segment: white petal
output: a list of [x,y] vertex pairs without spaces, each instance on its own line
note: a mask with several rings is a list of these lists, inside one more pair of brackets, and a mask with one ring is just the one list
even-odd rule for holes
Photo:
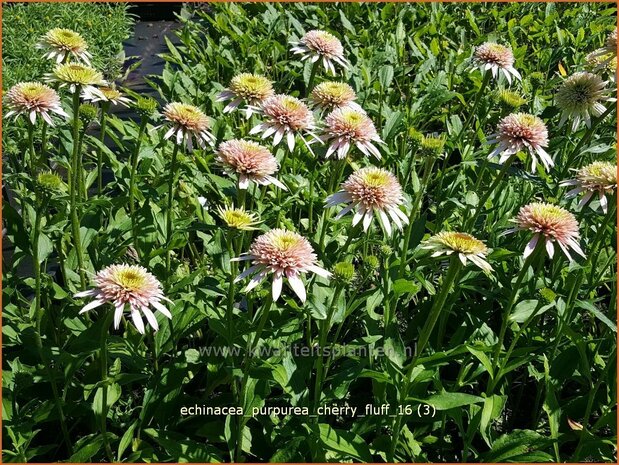
[[141,309],[147,320],[151,326],[156,332],[159,328],[159,326],[156,318],[152,311],[146,306],[142,306]]
[[541,235],[537,234],[536,233],[527,245],[524,252],[524,258],[526,259],[534,250]]
[[273,301],[277,301],[279,298],[281,294],[283,279],[281,272],[276,272],[273,279],[272,286],[272,293]]
[[135,308],[131,308],[131,314],[132,320],[135,326],[139,333],[143,334],[145,333],[145,329],[144,324],[139,311]]
[[552,260],[554,253],[554,247],[552,241],[548,240],[547,239],[545,245],[549,258],[551,258]]
[[297,274],[287,274],[288,282],[289,285],[302,302],[306,302],[306,294],[305,287],[302,281]]
[[105,303],[104,301],[96,299],[91,302],[85,306],[80,310],[79,314],[82,314],[101,305]]
[[121,304],[115,306],[114,321],[114,329],[118,329],[120,325],[120,321],[121,321],[125,304],[121,302]]
[[156,301],[151,301],[151,305],[169,319],[172,319],[172,315],[170,311],[163,305],[160,302]]

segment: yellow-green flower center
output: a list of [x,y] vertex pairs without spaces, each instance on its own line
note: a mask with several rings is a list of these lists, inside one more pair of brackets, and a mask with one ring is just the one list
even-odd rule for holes
[[82,85],[97,85],[103,83],[103,77],[101,73],[91,67],[75,63],[70,63],[66,64],[61,64],[56,67],[54,71],[55,76],[60,80],[65,82]]
[[230,86],[230,90],[239,96],[249,100],[257,99],[261,100],[273,94],[271,82],[265,77],[253,74],[244,73],[234,77],[231,81]]
[[443,244],[455,251],[467,254],[474,254],[485,253],[487,249],[484,243],[469,234],[458,232],[448,232],[440,235],[438,238]]
[[273,246],[282,251],[285,251],[299,243],[299,238],[294,233],[288,232],[284,232],[277,235],[273,238]]
[[367,171],[362,174],[362,179],[364,183],[367,187],[383,187],[388,185],[390,180],[389,173],[385,171],[377,169],[377,170]]
[[45,40],[51,45],[61,47],[65,49],[72,50],[80,48],[85,49],[86,47],[86,43],[82,36],[76,32],[68,29],[55,28],[49,31],[45,36]]
[[133,290],[133,291],[141,289],[146,283],[146,278],[143,274],[136,270],[130,268],[118,271],[115,277],[115,280],[117,284],[127,290]]

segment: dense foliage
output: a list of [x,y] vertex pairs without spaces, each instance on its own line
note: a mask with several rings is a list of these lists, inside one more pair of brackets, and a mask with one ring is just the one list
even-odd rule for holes
[[[128,92],[136,118],[124,121],[108,112],[112,101],[81,102],[105,85],[91,69],[71,93],[70,79],[57,68],[52,78],[66,116],[54,115],[54,128],[26,113],[3,123],[18,135],[10,160],[4,160],[4,182],[15,200],[3,203],[3,225],[13,252],[3,259],[3,461],[179,461],[614,462],[616,457],[616,62],[609,38],[616,29],[614,4],[595,3],[415,4],[411,3],[196,4],[183,10],[176,47],[169,41],[162,75],[147,77],[165,103],[157,112],[155,102]],[[310,92],[328,80],[349,83],[356,103],[332,112],[316,108],[321,96]],[[105,49],[94,41],[124,37],[125,23],[118,29],[83,31],[96,68]],[[45,8],[73,18],[92,6],[46,4]],[[245,118],[247,92],[234,110],[235,97],[257,85],[262,93]],[[306,34],[315,29],[332,32],[315,36],[322,57],[313,64]],[[269,97],[270,85],[237,77],[243,72],[266,76],[275,92],[300,99]],[[21,30],[5,28],[4,44],[23,40]],[[337,77],[325,71],[324,54],[329,52]],[[34,49],[16,63],[40,63]],[[7,59],[3,72],[23,78]],[[232,139],[244,139],[263,145],[232,143]],[[347,201],[356,207],[339,216]]]

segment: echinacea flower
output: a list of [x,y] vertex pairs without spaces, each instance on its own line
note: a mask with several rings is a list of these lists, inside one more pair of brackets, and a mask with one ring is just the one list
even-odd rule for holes
[[357,97],[355,92],[351,86],[342,82],[336,82],[326,81],[328,82],[323,82],[314,87],[311,93],[311,99],[314,105],[321,109],[328,110],[330,111],[339,108],[349,106],[358,110],[362,109],[355,101]]
[[236,278],[234,282],[238,282],[251,275],[252,277],[244,292],[249,292],[261,283],[269,274],[273,273],[272,290],[273,301],[277,301],[281,293],[284,276],[289,285],[303,303],[306,299],[306,290],[300,276],[308,272],[312,272],[322,277],[329,278],[331,273],[317,265],[317,256],[308,240],[295,232],[279,229],[273,229],[255,239],[250,248],[249,253],[243,254],[239,257],[231,260],[236,261],[252,261],[251,266],[244,271]]
[[473,59],[478,68],[483,72],[490,70],[495,80],[500,74],[501,71],[511,85],[512,76],[520,80],[522,75],[514,68],[514,58],[512,50],[505,46],[496,43],[486,42],[475,49]]
[[224,207],[218,206],[217,209],[219,215],[226,225],[231,229],[244,230],[253,230],[257,229],[255,226],[261,223],[256,214],[247,211],[242,207],[226,206]]
[[617,55],[617,29],[616,29],[608,35],[605,42],[605,45],[601,48],[592,53],[600,57],[604,57],[604,60],[599,64],[602,66],[606,65],[611,59],[616,59]]
[[515,219],[516,227],[504,232],[507,234],[523,230],[531,231],[535,234],[525,248],[524,257],[527,258],[535,249],[540,240],[545,240],[545,248],[550,258],[554,256],[554,245],[557,244],[571,262],[573,260],[568,249],[572,249],[582,257],[586,257],[578,242],[579,238],[579,225],[573,214],[559,206],[541,202],[534,202],[521,208]]
[[376,130],[374,124],[365,112],[349,107],[344,107],[333,110],[325,119],[325,124],[324,133],[320,138],[323,142],[330,143],[327,151],[324,157],[329,158],[334,152],[338,159],[344,159],[348,153],[351,146],[356,146],[364,155],[368,156],[372,155],[381,160],[381,155],[378,149],[372,142],[383,143]]
[[37,48],[47,50],[43,58],[54,60],[58,63],[65,61],[71,56],[75,59],[90,65],[90,59],[92,56],[87,50],[88,47],[86,42],[80,34],[70,29],[57,28],[53,28],[45,34],[37,45]]
[[341,186],[342,190],[328,197],[325,204],[327,208],[342,203],[349,204],[336,215],[337,220],[354,209],[355,211],[352,221],[353,227],[363,220],[363,230],[367,231],[375,214],[387,236],[391,235],[391,220],[401,231],[404,224],[408,224],[408,217],[400,208],[404,201],[402,189],[395,176],[382,168],[372,167],[366,167],[354,172]]
[[600,116],[606,109],[601,102],[609,100],[606,87],[607,82],[597,75],[589,72],[576,72],[565,80],[557,92],[555,99],[558,108],[562,110],[561,120],[558,125],[562,126],[568,119],[572,119],[572,130],[575,131],[583,119],[587,127],[591,127],[591,115]]
[[234,173],[239,175],[239,189],[247,189],[250,181],[263,185],[273,184],[282,189],[287,190],[283,183],[282,183],[272,175],[278,171],[278,162],[268,149],[257,143],[251,141],[234,139],[220,144],[217,151],[217,161],[222,164],[225,170],[230,173]]
[[164,136],[166,140],[175,135],[177,144],[186,144],[189,151],[193,150],[193,139],[195,138],[199,147],[205,148],[207,143],[211,145],[215,144],[215,138],[209,131],[210,122],[208,118],[200,109],[195,106],[178,102],[173,102],[166,105],[162,112],[166,120],[171,123],[171,127]]
[[75,93],[78,89],[91,95],[100,95],[98,87],[109,85],[103,78],[102,73],[89,66],[76,63],[64,63],[56,66],[51,74],[46,74],[46,79],[50,82],[58,82],[61,87],[68,86],[71,93]]
[[312,30],[304,35],[298,42],[290,42],[293,46],[291,50],[293,53],[302,55],[301,60],[311,59],[312,63],[322,60],[323,65],[326,71],[330,70],[333,75],[336,74],[334,62],[338,64],[344,68],[348,68],[348,63],[344,56],[344,52],[341,42],[333,35],[325,31],[317,30]]
[[434,257],[456,253],[462,264],[467,266],[467,259],[469,260],[485,272],[490,273],[493,269],[486,260],[488,249],[484,243],[473,236],[469,234],[460,232],[441,232],[429,238],[421,247],[423,249],[432,250],[433,252],[431,256]]
[[6,118],[13,116],[16,118],[20,115],[26,116],[34,125],[38,114],[44,121],[53,127],[53,123],[50,113],[53,112],[68,119],[68,115],[62,108],[60,99],[56,91],[46,85],[36,82],[23,82],[17,84],[10,88],[5,97],[8,111],[5,115]]
[[605,53],[604,49],[598,49],[593,52],[587,54],[585,58],[588,70],[592,72],[599,72],[600,70],[607,71],[614,83],[616,82],[617,62],[617,56]]
[[597,192],[600,205],[605,214],[608,210],[608,202],[606,196],[616,190],[617,186],[617,165],[609,162],[601,161],[596,161],[577,170],[576,178],[572,180],[562,181],[560,186],[577,186],[565,194],[567,198],[572,198],[583,192],[585,193],[578,205],[582,208]]
[[488,160],[500,155],[499,163],[503,163],[516,153],[525,149],[531,154],[531,171],[534,172],[537,165],[537,157],[547,170],[554,166],[554,162],[548,153],[544,149],[548,144],[548,132],[546,126],[539,117],[525,113],[513,113],[503,118],[498,124],[497,133],[493,134],[488,141],[489,144],[498,143],[498,146],[488,155]]
[[94,94],[87,90],[82,91],[82,99],[93,102],[109,102],[114,105],[119,105],[123,106],[128,107],[131,102],[129,98],[123,95],[119,90],[114,87],[103,86],[98,88],[98,92]]
[[158,330],[159,326],[151,307],[163,314],[167,318],[172,319],[171,313],[160,301],[172,302],[163,295],[161,283],[142,266],[122,264],[108,266],[97,273],[94,277],[95,288],[75,294],[74,298],[94,297],[93,301],[84,306],[78,313],[82,314],[97,307],[109,303],[113,304],[115,308],[114,319],[114,328],[118,329],[126,306],[128,305],[132,320],[136,328],[141,334],[145,334],[145,327],[141,315],[145,316],[147,321],[154,330]]
[[247,105],[245,112],[248,119],[255,111],[255,107],[274,94],[272,82],[265,77],[260,75],[248,73],[243,73],[233,77],[228,87],[218,95],[216,101],[220,102],[228,100],[233,100],[227,104],[223,111],[225,113],[231,112],[238,107],[242,102]]
[[316,138],[318,137],[312,133],[315,128],[313,115],[305,103],[298,99],[289,95],[277,94],[266,99],[257,110],[268,119],[266,122],[258,124],[250,131],[250,135],[261,133],[263,139],[273,136],[273,145],[277,146],[285,135],[286,137],[288,146],[291,152],[295,146],[295,137],[298,133],[308,148],[307,142],[303,136],[304,132],[309,134]]

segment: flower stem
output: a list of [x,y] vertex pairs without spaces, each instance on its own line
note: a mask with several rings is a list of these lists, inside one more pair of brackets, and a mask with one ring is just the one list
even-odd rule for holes
[[42,164],[47,165],[48,161],[46,157],[47,141],[47,139],[48,123],[44,121],[43,124],[42,128],[41,143],[40,154],[39,158],[40,158]]
[[434,165],[435,159],[433,155],[427,155],[424,170],[419,189],[414,198],[409,217],[408,224],[405,231],[403,245],[401,253],[399,268],[399,276],[403,274],[407,261],[408,249],[413,225],[416,219],[421,206],[423,194],[424,194],[428,186]]
[[141,256],[138,244],[137,221],[135,207],[135,190],[137,174],[137,170],[139,159],[139,153],[145,128],[148,120],[147,118],[142,118],[138,132],[136,144],[132,154],[129,191],[129,204],[132,227],[133,244],[139,259]]
[[[502,316],[503,316],[497,343],[493,355],[492,362],[492,366],[499,367],[500,360],[499,360],[501,351],[507,330],[510,314],[516,302],[520,289],[520,287],[529,269],[533,264],[536,259],[541,253],[544,247],[544,239],[540,237],[533,252],[526,258],[514,284],[512,286],[512,291]],[[499,380],[499,371],[497,371],[497,375],[489,382],[486,394],[489,395],[493,392]]]
[[[247,397],[247,382],[249,378],[249,360],[253,353],[266,324],[273,303],[272,294],[269,293],[265,302],[262,306],[260,320],[254,336],[249,340],[243,364],[243,369],[244,375],[242,380],[240,392],[241,398],[239,406],[243,408]],[[236,461],[239,462],[243,451],[244,431],[248,419],[240,416],[237,440]]]
[[[103,102],[101,106],[100,127],[100,134],[99,141],[101,142],[101,146],[98,148],[97,155],[97,179],[98,195],[101,195],[103,187],[102,180],[102,173],[103,155],[102,146],[104,143],[106,134],[107,118],[107,113],[109,109],[110,103],[108,102]],[[139,136],[138,138],[138,145],[139,143]]]
[[[443,309],[444,303],[458,276],[462,265],[457,256],[452,256],[450,263],[439,293],[434,301],[427,319],[421,331],[417,345],[415,354],[407,370],[406,376],[400,392],[400,404],[406,403],[411,384],[411,376],[420,356],[429,340],[434,327]],[[393,462],[399,438],[403,416],[399,414],[395,420],[393,428],[393,437],[387,457],[387,462]]]
[[463,218],[463,229],[468,230],[473,228],[478,217],[485,205],[485,204],[490,196],[501,182],[507,173],[509,168],[516,157],[515,154],[508,158],[501,168],[497,176],[492,184],[477,203],[477,207],[474,212],[472,217],[468,220],[466,218]]
[[490,80],[491,76],[491,72],[487,70],[484,75],[481,85],[476,95],[473,105],[471,109],[468,117],[457,137],[453,145],[457,144],[474,119],[476,115],[476,111],[482,96]]
[[172,209],[173,205],[174,191],[177,166],[177,159],[179,148],[179,144],[174,144],[171,161],[167,200],[166,229],[167,239],[166,262],[166,276],[170,277],[171,263],[171,250],[173,231],[173,213]]
[[109,312],[102,328],[100,343],[101,347],[100,359],[102,388],[102,402],[101,423],[100,428],[106,454],[110,463],[114,462],[114,458],[107,435],[107,402],[108,380],[107,353],[107,337],[114,313],[115,312]]
[[309,97],[312,90],[313,90],[315,78],[319,64],[319,61],[318,61],[314,63],[313,62],[311,72],[306,91],[306,97]]
[[71,167],[71,171],[69,175],[70,205],[70,214],[72,229],[73,241],[77,257],[78,269],[82,291],[86,286],[86,282],[80,231],[80,224],[77,211],[77,196],[79,188],[78,181],[78,169],[79,165],[78,161],[79,155],[79,127],[80,123],[79,118],[79,89],[77,89],[73,95],[73,133]]
[[[335,290],[334,294],[328,309],[328,313],[326,319],[320,322],[320,331],[318,351],[319,351],[316,372],[316,376],[314,390],[314,413],[315,415],[319,405],[322,388],[326,374],[324,363],[323,350],[326,345],[328,336],[331,326],[331,321],[336,308],[339,297],[343,289],[343,285],[339,284]],[[314,420],[318,421],[317,416]]]
[[28,131],[28,148],[29,152],[28,161],[28,169],[33,179],[37,178],[36,177],[36,156],[34,146],[34,133],[35,127],[33,123],[28,119],[27,133]]

